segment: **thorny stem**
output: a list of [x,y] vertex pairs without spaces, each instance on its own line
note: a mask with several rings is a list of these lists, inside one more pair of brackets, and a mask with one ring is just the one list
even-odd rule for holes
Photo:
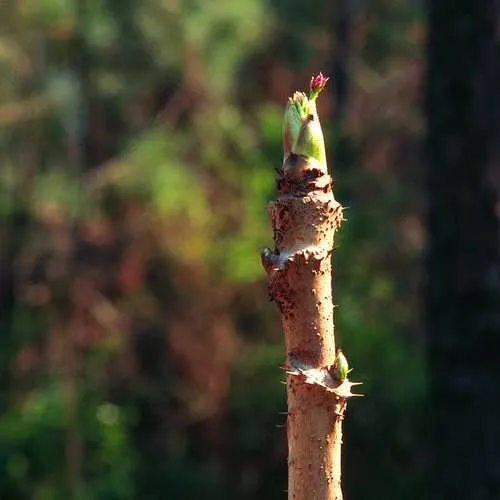
[[331,178],[328,174],[323,137],[316,107],[316,99],[328,80],[321,73],[311,79],[309,96],[298,91],[289,99],[285,113],[283,133],[284,162],[277,175],[278,199],[270,203],[268,209],[271,218],[274,236],[274,249],[265,249],[262,254],[263,265],[269,275],[269,293],[280,309],[287,354],[287,359],[283,366],[287,373],[288,414],[287,421],[289,478],[288,485],[288,499],[293,500],[341,500],[341,461],[342,423],[348,398],[352,396],[351,388],[354,384],[347,379],[347,366],[336,365],[336,355],[333,316],[331,259],[335,234],[343,220],[342,206],[334,199]]

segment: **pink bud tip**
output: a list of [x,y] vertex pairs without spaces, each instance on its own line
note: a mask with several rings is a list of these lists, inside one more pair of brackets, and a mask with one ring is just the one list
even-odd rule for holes
[[323,90],[323,89],[326,85],[329,79],[329,77],[325,77],[321,72],[317,75],[312,77],[310,83],[310,92],[313,94],[317,94]]

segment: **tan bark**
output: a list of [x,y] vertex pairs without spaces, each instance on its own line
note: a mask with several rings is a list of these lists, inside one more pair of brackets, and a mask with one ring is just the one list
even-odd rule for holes
[[269,210],[273,228],[275,248],[262,253],[263,264],[269,275],[269,293],[280,309],[288,360],[284,366],[287,372],[288,416],[287,420],[289,477],[288,486],[288,499],[293,500],[342,500],[341,463],[342,419],[352,383],[335,380],[331,371],[336,359],[333,316],[331,255],[333,251],[334,236],[342,221],[342,207],[334,198],[331,179],[323,166],[313,159],[291,153],[278,172],[277,186],[279,193],[278,199],[270,203]]

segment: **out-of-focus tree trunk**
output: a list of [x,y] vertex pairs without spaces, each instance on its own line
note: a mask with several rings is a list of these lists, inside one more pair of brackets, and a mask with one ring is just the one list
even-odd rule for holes
[[461,0],[429,1],[429,64],[426,109],[429,124],[427,136],[429,209],[428,217],[429,239],[427,259],[428,280],[426,298],[426,316],[430,364],[430,380],[433,459],[430,464],[431,498],[442,499],[500,499],[500,350],[498,342],[500,331],[500,174],[499,162],[500,128],[500,40],[499,35],[500,5],[492,0],[473,2]]
[[352,20],[352,13],[353,9],[352,0],[342,0],[338,3],[337,10],[337,17],[335,25],[335,34],[336,40],[335,49],[335,53],[332,66],[332,73],[335,77],[333,81],[335,104],[335,111],[333,117],[333,123],[338,129],[339,136],[341,134],[344,120],[347,109],[349,90],[349,79],[348,75],[349,57],[350,33]]
[[[82,337],[84,327],[83,320],[86,305],[83,300],[85,293],[80,290],[86,281],[79,276],[81,272],[78,230],[78,220],[85,211],[82,194],[79,189],[75,194],[71,225],[69,229],[71,233],[71,243],[60,258],[66,265],[67,275],[65,281],[69,301],[56,308],[55,316],[52,326],[56,338],[59,342],[62,356],[58,368],[63,384],[63,394],[68,416],[65,440],[65,450],[67,469],[66,485],[69,497],[76,498],[82,484],[82,465],[84,461],[84,452],[78,415],[80,400],[78,376],[81,362],[79,352],[78,339]],[[68,69],[75,86],[73,106],[67,120],[67,153],[69,166],[72,170],[76,185],[81,186],[83,173],[87,165],[88,143],[88,112],[90,105],[90,64],[86,42],[87,14],[85,0],[73,0],[75,26],[72,48],[68,62]]]

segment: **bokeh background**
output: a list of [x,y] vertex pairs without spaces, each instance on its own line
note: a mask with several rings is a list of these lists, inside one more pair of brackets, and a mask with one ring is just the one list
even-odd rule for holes
[[7,500],[118,500],[277,499],[286,497],[285,389],[280,364],[285,356],[278,312],[269,299],[258,252],[273,239],[265,205],[275,195],[274,170],[281,165],[281,121],[287,95],[307,86],[312,74],[321,71],[333,77],[319,101],[336,198],[345,206],[348,220],[339,232],[334,260],[337,336],[367,397],[351,402],[345,424],[344,485],[347,499],[426,499],[425,469],[428,463],[427,364],[422,294],[426,242],[425,109],[427,14],[420,1],[386,0],[318,0],[0,0],[0,459],[0,498]]

